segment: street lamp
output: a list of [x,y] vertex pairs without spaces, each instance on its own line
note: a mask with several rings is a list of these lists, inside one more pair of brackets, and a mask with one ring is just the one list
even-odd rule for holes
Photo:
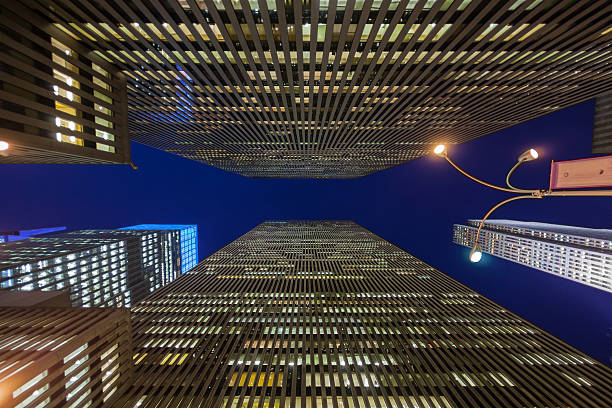
[[470,262],[479,262],[482,257],[482,250],[479,240],[481,231],[485,222],[494,211],[509,202],[524,199],[541,199],[554,196],[612,196],[612,190],[562,190],[552,191],[552,189],[520,189],[513,186],[510,182],[510,177],[518,167],[524,163],[536,160],[539,156],[538,152],[532,148],[525,151],[518,157],[517,162],[508,172],[506,178],[506,183],[507,187],[504,187],[489,183],[468,173],[456,164],[448,155],[448,148],[443,144],[439,144],[433,149],[433,153],[440,157],[444,157],[455,169],[468,178],[484,186],[497,190],[522,195],[517,195],[506,199],[498,203],[489,210],[481,220],[477,230],[475,241],[469,256]]
[[446,147],[444,144],[440,144],[434,148],[434,153],[437,155],[442,155],[445,153]]
[[5,156],[3,157],[9,156],[9,148],[10,146],[8,142],[1,140],[0,141],[0,156]]
[[532,148],[527,150],[520,155],[518,159],[518,162],[525,162],[534,160],[538,158],[538,154],[536,150]]
[[476,244],[472,249],[470,253],[469,258],[471,262],[476,263],[480,261],[482,257],[482,253],[480,244],[476,242]]

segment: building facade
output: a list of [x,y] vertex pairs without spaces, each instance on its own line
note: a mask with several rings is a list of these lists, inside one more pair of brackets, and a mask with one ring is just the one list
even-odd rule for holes
[[612,94],[605,95],[602,95],[595,100],[595,108],[593,130],[592,153],[597,154],[612,154],[612,117],[610,114],[612,107]]
[[48,234],[61,231],[66,229],[66,227],[62,226],[60,227],[55,227],[26,230],[4,231],[0,231],[0,243],[18,240],[26,239],[33,236]]
[[0,406],[15,408],[79,408],[112,406],[115,400],[127,390],[133,379],[133,368],[129,309],[110,309],[32,308],[0,307]]
[[[587,285],[610,292],[612,292],[612,229],[594,229],[534,222],[526,222],[510,220],[488,220],[483,227],[479,240],[483,252]],[[480,220],[469,220],[467,225],[453,225],[453,241],[458,244],[470,247],[474,246],[477,230]]]
[[140,224],[137,225],[121,228],[121,230],[140,230],[163,231],[171,230],[174,231],[179,231],[180,249],[180,255],[181,265],[180,270],[182,275],[187,272],[197,265],[198,259],[198,236],[197,225],[171,224]]
[[546,407],[559,406],[594,407],[612,406],[612,370],[351,221],[295,221],[291,222],[265,222],[201,262],[196,268],[154,293],[132,309],[135,381],[131,390],[117,403],[118,407],[373,407]]
[[47,151],[70,147],[75,155],[89,147],[106,161],[124,160],[94,146],[127,154],[125,114],[129,115],[129,135],[135,141],[246,176],[259,177],[358,177],[426,155],[437,143],[459,144],[612,91],[609,44],[612,39],[610,0],[575,1],[507,0],[271,1],[207,1],[103,2],[88,0],[32,1],[12,1],[0,14],[3,73],[1,98],[7,105],[0,117],[12,123],[14,138],[45,134]]
[[81,41],[52,22],[26,7],[19,1],[0,3],[0,41],[2,52],[0,59],[0,141],[5,143],[5,148],[0,153],[0,163],[51,163],[98,164],[128,164],[131,160],[128,132],[126,80],[118,68],[95,52],[87,41]]
[[[70,290],[73,306],[132,306],[149,294],[177,278],[181,273],[181,228],[149,230],[84,230],[0,244],[0,288],[12,290]],[[196,226],[182,226],[192,232]]]

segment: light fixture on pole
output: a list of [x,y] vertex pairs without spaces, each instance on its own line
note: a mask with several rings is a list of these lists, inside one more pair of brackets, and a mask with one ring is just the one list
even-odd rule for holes
[[470,261],[476,263],[480,261],[482,257],[482,252],[481,247],[479,243],[477,243],[472,249],[469,256]]
[[[521,195],[513,196],[498,203],[489,210],[482,219],[478,227],[473,247],[469,255],[470,261],[477,262],[481,261],[482,253],[480,238],[480,234],[485,222],[494,211],[509,202],[524,199],[542,199],[546,197],[579,196],[612,196],[612,190],[553,190],[559,186],[566,188],[587,188],[593,186],[612,186],[612,180],[608,174],[612,172],[612,156],[599,157],[551,164],[551,183],[549,189],[522,189],[514,187],[510,182],[510,177],[521,164],[535,160],[540,156],[535,149],[528,149],[518,156],[517,162],[508,172],[506,178],[506,187],[495,185],[473,176],[457,165],[448,155],[448,148],[443,144],[439,144],[433,149],[433,153],[440,157],[444,157],[455,169],[468,178],[484,186],[497,190]],[[584,173],[591,171],[590,181],[585,185]],[[560,167],[563,166],[563,180],[558,176]],[[611,171],[597,170],[610,167]],[[572,175],[576,173],[577,177],[573,179]]]
[[9,148],[10,146],[8,142],[1,140],[0,141],[0,156],[8,156],[9,154]]
[[434,153],[437,155],[442,155],[444,154],[446,150],[446,146],[442,144],[440,144],[434,148]]

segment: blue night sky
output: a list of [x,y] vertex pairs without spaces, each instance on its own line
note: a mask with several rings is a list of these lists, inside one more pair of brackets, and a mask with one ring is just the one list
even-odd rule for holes
[[[77,165],[3,165],[1,169],[4,197],[0,202],[0,230],[19,229],[64,225],[70,230],[86,228],[111,228],[142,223],[189,223],[198,225],[200,259],[204,258],[263,221],[270,219],[351,219],[608,365],[612,366],[612,294],[486,255],[478,265],[467,262],[469,250],[452,243],[452,224],[479,217],[508,194],[487,189],[461,176],[442,159],[430,156],[356,180],[315,180],[249,179],[141,145],[132,143],[133,161],[141,168],[135,172],[127,166]],[[513,180],[518,187],[547,188],[550,159],[561,160],[590,156],[594,103],[587,102],[450,149],[450,156],[468,171],[489,181],[503,185],[506,172],[520,153],[533,146],[540,152],[540,160],[521,166]],[[542,200],[522,200],[503,207],[492,217],[546,222],[601,228],[612,228],[612,206],[609,198],[549,198]]]

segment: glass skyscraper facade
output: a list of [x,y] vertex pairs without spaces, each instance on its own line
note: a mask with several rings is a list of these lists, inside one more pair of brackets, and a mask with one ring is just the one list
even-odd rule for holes
[[[479,241],[483,252],[542,271],[600,289],[612,292],[612,229],[595,229],[535,222],[527,222],[511,220],[487,220],[482,228]],[[474,247],[478,226],[481,220],[469,220],[466,225],[453,225],[453,241],[458,244],[470,247]]]
[[0,288],[14,290],[69,290],[73,306],[132,306],[152,292],[180,276],[182,267],[183,230],[187,230],[185,244],[188,248],[187,258],[191,263],[197,247],[196,226],[175,226],[163,230],[164,225],[158,225],[156,229],[82,230],[0,244]]
[[116,405],[126,407],[399,407],[439,408],[460,407],[612,407],[612,370],[365,229],[350,221],[294,221],[290,222],[265,222],[201,262],[196,268],[150,295],[132,310],[135,381],[131,388]]
[[198,261],[198,236],[197,225],[171,224],[141,224],[122,228],[120,230],[151,230],[155,231],[176,230],[180,232],[180,237],[181,269],[181,274],[185,273],[195,267]]

